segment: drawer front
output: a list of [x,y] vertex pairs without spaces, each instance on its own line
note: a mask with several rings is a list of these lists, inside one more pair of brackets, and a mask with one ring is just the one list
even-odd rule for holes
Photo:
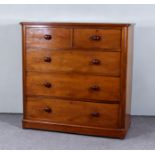
[[27,50],[27,58],[26,56],[27,62],[27,71],[31,71],[52,72],[50,71],[59,72],[69,72],[82,73],[97,74],[106,75],[119,76],[120,74],[120,52],[105,52],[97,51],[99,52],[93,51],[88,51],[90,52],[84,51],[71,50],[69,51],[46,51],[40,50],[31,49]]
[[120,80],[119,78],[111,77],[93,76],[73,74],[55,74],[49,73],[43,74],[31,72],[32,73],[27,73],[27,77],[26,81],[27,81],[26,85],[27,95],[30,96],[38,95],[45,96],[61,97],[78,99],[101,100],[117,100],[117,102],[120,98]]
[[117,104],[111,104],[95,103],[89,102],[71,101],[67,100],[49,99],[43,98],[45,99],[35,98],[28,98],[26,104],[26,119],[30,119],[49,122],[61,124],[75,125],[84,126],[96,127],[107,128],[117,128],[118,126],[118,115],[119,105]]
[[73,43],[74,47],[79,48],[98,48],[105,49],[120,50],[121,46],[121,30],[119,29],[75,29],[74,32],[74,39]]
[[26,31],[26,41],[27,47],[35,47],[39,48],[54,49],[59,49],[70,48],[72,44],[72,30],[68,28],[27,28]]

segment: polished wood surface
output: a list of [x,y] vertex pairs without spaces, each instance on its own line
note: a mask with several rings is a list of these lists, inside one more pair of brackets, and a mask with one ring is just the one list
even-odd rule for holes
[[131,119],[130,120],[131,98],[132,64],[133,40],[133,25],[129,24],[91,23],[60,23],[22,22],[23,42],[23,98],[24,104],[23,109],[24,113],[23,118],[23,128],[29,128],[47,130],[66,132],[100,136],[106,136],[116,138],[124,138],[130,125]]
[[71,29],[63,28],[29,28],[27,29],[26,30],[26,43],[28,48],[30,47],[47,48],[51,49],[64,48],[70,48],[72,45],[72,31]]
[[[26,78],[27,84],[26,83],[27,94],[28,96],[32,96],[36,95],[43,96],[64,97],[77,99],[82,99],[103,100],[107,100],[118,101],[120,98],[120,82],[119,78],[112,77],[92,76],[87,75],[83,76],[84,75],[70,74],[58,74],[54,73],[52,74],[46,73],[42,74],[33,72],[27,74],[27,80]],[[48,84],[52,86],[48,87]]]
[[43,121],[57,123],[71,125],[89,126],[94,127],[113,128],[117,128],[118,126],[118,111],[119,107],[118,104],[112,104],[112,105],[104,103],[105,104],[100,104],[89,102],[74,101],[66,100],[55,99],[39,98],[28,98],[26,104],[26,119],[38,120]]
[[118,28],[123,27],[128,27],[134,25],[134,23],[130,24],[132,23],[80,23],[82,22],[78,23],[74,23],[68,22],[63,23],[61,22],[62,23],[56,22],[22,22],[20,23],[22,26],[35,27],[68,27],[77,28],[81,27],[94,28],[108,28],[110,27],[115,28],[116,26],[116,28],[120,27]]
[[120,50],[121,46],[121,29],[116,30],[114,29],[74,29],[74,35],[73,46],[79,48],[94,48],[105,49]]
[[98,75],[115,76],[120,76],[120,52],[112,52],[95,51],[91,50],[87,51],[81,50],[52,50],[32,49],[27,49],[26,57],[27,61],[27,65],[26,67],[27,71],[31,71],[50,72],[62,72],[88,74]]

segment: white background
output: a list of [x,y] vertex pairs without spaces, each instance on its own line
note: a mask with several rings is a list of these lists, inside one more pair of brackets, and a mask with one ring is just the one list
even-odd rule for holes
[[21,32],[21,28],[19,22],[23,21],[27,21],[68,22],[127,22],[136,23],[135,27],[134,54],[133,77],[132,105],[132,114],[137,115],[155,115],[155,5],[0,5],[0,112],[22,112],[22,63]]

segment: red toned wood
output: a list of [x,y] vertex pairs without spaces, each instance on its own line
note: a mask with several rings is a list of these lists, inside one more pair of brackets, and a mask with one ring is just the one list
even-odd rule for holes
[[115,28],[122,27],[127,27],[132,25],[134,24],[128,23],[55,23],[51,22],[53,23],[49,22],[22,22],[19,24],[23,25],[32,26],[42,26],[40,25],[45,26],[64,26],[71,27],[69,26],[76,27],[76,26],[79,27],[83,26],[90,27],[117,27]]
[[34,98],[30,97],[32,98],[27,98],[26,107],[26,119],[38,120],[43,121],[56,123],[72,125],[87,126],[95,127],[110,128],[117,128],[118,126],[118,112],[119,108],[118,104],[112,104],[112,105],[104,103],[105,104],[99,104],[92,102],[71,101],[69,100],[52,99],[42,98]]
[[98,75],[113,76],[120,76],[120,52],[111,52],[113,51],[106,52],[100,51],[102,50],[97,51],[89,50],[90,51],[80,50],[51,50],[35,49],[29,48],[31,49],[27,49],[26,57],[27,61],[27,65],[26,67],[27,71],[54,72],[65,72],[69,73],[88,74]]
[[121,47],[121,28],[120,30],[110,29],[93,29],[77,28],[75,29],[74,30],[74,35],[73,46],[77,48],[88,48],[95,49],[108,49],[117,50],[119,51]]
[[27,48],[31,48],[29,47],[35,48],[39,48],[58,49],[62,48],[63,49],[67,48],[71,48],[72,44],[71,42],[72,40],[72,29],[62,28],[27,28],[26,31],[26,44]]
[[[124,138],[130,126],[131,119],[130,116],[131,105],[132,65],[133,41],[133,24],[96,23],[64,23],[22,22],[23,42],[23,100],[24,104],[23,109],[24,113],[23,120],[23,128],[28,128],[75,133],[81,134],[112,137],[115,138]],[[106,39],[103,41],[103,33]]]
[[29,72],[27,73],[26,82],[27,80],[26,87],[27,90],[26,95],[29,96],[36,96],[34,95],[49,97],[57,97],[74,98],[78,100],[79,99],[87,99],[103,101],[107,100],[112,101],[119,101],[120,97],[120,79],[116,77],[106,77],[98,76],[82,75],[72,74],[46,73],[42,74],[34,72]]

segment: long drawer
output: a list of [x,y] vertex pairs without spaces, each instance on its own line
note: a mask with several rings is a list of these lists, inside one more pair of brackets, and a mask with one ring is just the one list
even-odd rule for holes
[[45,50],[39,49],[41,50],[33,49],[28,49],[26,55],[27,62],[26,65],[27,71],[34,71],[49,72],[53,71],[60,72],[68,72],[81,73],[98,74],[102,75],[119,76],[120,74],[120,52],[110,52],[96,51],[88,50],[90,51],[76,50],[59,50],[61,51],[53,50]]
[[101,100],[106,100],[119,101],[120,97],[120,79],[115,77],[92,76],[86,75],[85,76],[76,74],[65,74],[47,73],[45,74],[33,72],[27,72],[26,83],[26,92],[28,96],[38,96],[36,95],[46,96],[61,97],[78,99]]
[[25,110],[26,118],[27,119],[33,120],[50,122],[60,124],[84,126],[108,128],[117,128],[118,126],[118,119],[119,105],[117,104],[108,104],[104,103],[98,104],[100,103],[82,102],[77,101],[61,100],[56,99],[38,98],[27,98]]

